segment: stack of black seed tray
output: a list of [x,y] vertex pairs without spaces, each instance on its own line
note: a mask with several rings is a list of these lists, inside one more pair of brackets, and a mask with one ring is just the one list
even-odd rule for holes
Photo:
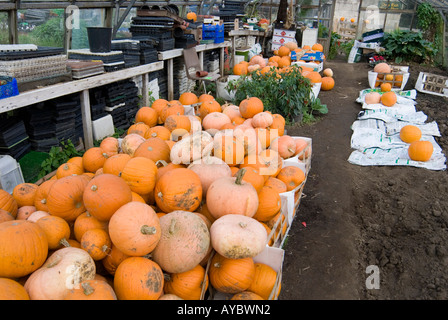
[[[109,114],[113,117],[114,127],[120,129],[126,129],[133,123],[131,123],[139,107],[138,89],[135,83],[131,80],[124,80],[96,88],[91,90],[91,103],[95,106],[93,110],[95,110],[92,119],[97,119],[105,115]],[[102,105],[104,110],[100,110]]]
[[37,104],[27,108],[25,116],[25,124],[27,132],[30,138],[32,149],[36,151],[47,152],[54,146],[59,146],[60,142],[70,140],[76,146],[79,141],[79,138],[83,136],[82,131],[82,122],[79,97],[71,96],[61,99],[55,99],[42,103]]
[[68,58],[75,60],[101,60],[103,63],[104,69],[106,72],[110,72],[120,70],[125,68],[124,55],[122,51],[113,51],[101,53],[94,53],[89,50],[91,49],[78,49],[74,50],[68,50]]
[[136,16],[138,17],[133,17],[131,22],[130,31],[132,34],[132,38],[144,37],[148,37],[153,39],[157,41],[157,45],[156,47],[158,51],[164,51],[174,49],[175,45],[175,41],[173,33],[174,31],[174,19],[167,17],[156,17]]
[[28,135],[26,131],[25,125],[23,119],[17,116],[12,117],[2,116],[0,119],[0,154],[5,155],[9,155],[14,158],[18,160],[30,150],[31,146]]
[[122,51],[126,68],[134,67],[140,65],[140,45],[138,41],[132,40],[125,39],[121,40],[113,40],[110,48],[114,51]]
[[165,63],[164,69],[158,71],[159,75],[158,77],[159,93],[159,97],[163,99],[167,99],[168,96],[167,91],[168,93],[167,74],[166,69],[167,71],[166,60]]

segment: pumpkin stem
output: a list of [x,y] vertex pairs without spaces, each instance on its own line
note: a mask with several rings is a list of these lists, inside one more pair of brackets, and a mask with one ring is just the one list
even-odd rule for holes
[[103,251],[101,252],[106,252],[109,248],[107,245],[103,245],[101,249]]
[[174,234],[175,230],[175,228],[176,220],[174,219],[172,219],[170,224],[169,231],[170,234]]
[[242,222],[240,222],[239,225],[241,228],[244,228],[248,225],[246,223]]
[[41,202],[42,204],[46,204],[46,199],[45,198],[41,200]]
[[59,243],[64,246],[67,247],[71,247],[71,246],[68,241],[64,238],[60,240]]
[[69,170],[69,165],[67,164],[65,164],[63,168],[65,170]]
[[246,174],[246,170],[245,168],[241,168],[237,173],[236,177],[235,184],[240,185],[242,184],[242,182],[245,172]]
[[92,286],[91,287],[89,283],[85,282],[81,284],[82,288],[83,288],[83,292],[85,295],[89,295],[94,293],[95,289]]
[[91,188],[92,191],[97,191],[98,189],[98,187],[96,185],[92,185]]
[[171,275],[167,273],[162,274],[164,275],[164,280],[167,282],[171,281]]
[[159,168],[163,166],[164,167],[168,165],[168,163],[164,160],[159,160],[156,162],[156,166]]
[[157,232],[155,227],[151,227],[146,225],[143,225],[140,230],[141,230],[141,233],[147,235],[152,235],[156,233]]

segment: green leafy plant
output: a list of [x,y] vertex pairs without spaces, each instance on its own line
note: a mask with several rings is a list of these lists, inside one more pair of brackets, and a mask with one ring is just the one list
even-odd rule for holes
[[385,49],[385,55],[388,60],[395,60],[396,64],[405,61],[421,63],[426,62],[431,62],[436,55],[437,51],[433,43],[424,39],[421,32],[416,32],[397,29],[389,33],[385,33],[382,45]]
[[300,72],[300,68],[296,66],[292,66],[289,71],[280,74],[274,69],[264,74],[258,72],[254,72],[249,76],[243,76],[237,80],[230,81],[225,89],[235,91],[235,97],[232,104],[238,105],[243,100],[248,97],[259,97],[263,102],[265,109],[273,113],[280,113],[288,122],[307,122],[315,119],[316,115],[326,114],[328,111],[327,106],[322,104],[319,99],[314,98],[312,94],[312,85],[309,79],[304,77]]
[[52,172],[58,168],[62,164],[72,157],[79,156],[83,154],[77,150],[73,144],[70,139],[65,142],[61,140],[61,146],[54,146],[50,149],[49,153],[49,157],[42,162],[41,167],[38,178],[39,179]]

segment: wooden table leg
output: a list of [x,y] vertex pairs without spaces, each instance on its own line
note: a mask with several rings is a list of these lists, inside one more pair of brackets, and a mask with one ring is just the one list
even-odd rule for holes
[[90,99],[89,95],[89,91],[90,90],[86,89],[81,92],[80,97],[81,109],[83,129],[84,139],[84,145],[86,150],[93,147],[93,133],[91,117]]
[[168,70],[168,77],[167,81],[168,87],[168,99],[169,101],[174,99],[173,79],[173,63],[174,65],[173,59],[169,59],[167,62]]
[[143,75],[142,73],[142,95],[143,105],[145,106],[149,106],[149,95],[148,82],[149,76],[148,78],[148,73],[144,73]]

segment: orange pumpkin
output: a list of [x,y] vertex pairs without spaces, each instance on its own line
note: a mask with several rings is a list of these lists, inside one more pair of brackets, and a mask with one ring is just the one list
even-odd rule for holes
[[36,211],[37,211],[35,206],[23,206],[19,208],[18,211],[16,218],[18,220],[26,220],[30,214]]
[[278,54],[280,57],[287,56],[290,54],[291,50],[286,46],[281,46],[278,50]]
[[112,174],[116,176],[121,176],[121,173],[123,169],[126,164],[131,158],[132,157],[128,154],[124,153],[120,153],[112,156],[107,159],[106,160],[103,166],[103,173],[108,174]]
[[30,298],[27,292],[23,286],[23,285],[16,281],[12,279],[4,278],[0,278],[0,300],[30,300]]
[[158,207],[164,212],[168,213],[176,210],[195,211],[199,206],[202,199],[202,184],[198,175],[193,171],[186,168],[176,168],[165,173],[157,182],[154,189],[155,201]]
[[36,184],[32,183],[21,183],[17,185],[13,188],[13,190],[12,195],[17,203],[18,207],[25,206],[29,206],[34,205],[34,201],[36,192],[38,187]]
[[270,298],[270,296],[272,300],[271,294],[275,286],[277,279],[277,272],[273,268],[266,264],[262,263],[255,263],[255,272],[254,279],[251,284],[247,290],[256,294],[260,296],[266,300]]
[[288,191],[294,190],[296,188],[300,185],[305,181],[305,174],[301,168],[293,166],[285,166],[285,167],[281,169],[277,176],[277,178],[285,183]]
[[387,92],[391,91],[392,87],[391,83],[390,83],[385,82],[381,84],[380,87],[381,91],[383,92]]
[[159,125],[151,128],[150,127],[148,138],[155,138],[157,137],[163,140],[170,140],[171,136],[171,133],[169,129],[163,126]]
[[115,211],[125,204],[131,201],[132,199],[131,189],[124,179],[114,175],[105,173],[91,179],[85,189],[83,195],[84,206],[89,213],[100,221],[108,221]]
[[100,228],[95,228],[86,231],[82,236],[80,243],[82,249],[89,253],[93,260],[97,261],[105,258],[110,252],[112,243],[109,234],[104,229]]
[[48,242],[44,232],[38,225],[32,222],[24,220],[14,220],[0,223],[0,255],[3,259],[0,259],[0,277],[13,278],[19,278],[30,274],[42,266],[47,257],[48,251]]
[[137,112],[135,116],[135,122],[137,123],[141,122],[145,124],[149,127],[157,126],[158,122],[158,114],[156,109],[146,106],[142,106]]
[[420,140],[422,136],[422,132],[419,127],[418,127],[414,125],[406,125],[401,128],[400,133],[400,138],[403,142],[410,143]]
[[117,300],[117,297],[112,287],[106,281],[102,280],[83,280],[79,285],[79,287],[70,289],[63,300]]
[[235,64],[233,68],[233,74],[236,75],[242,76],[243,75],[247,75],[248,71],[248,66],[245,64],[237,63],[239,64]]
[[110,136],[103,139],[100,144],[100,148],[102,149],[104,153],[106,153],[108,157],[118,154],[119,150],[119,142],[117,138],[113,137]]
[[75,220],[79,215],[85,211],[85,208],[83,200],[83,196],[84,190],[90,180],[81,174],[77,176],[69,176],[55,180],[55,181],[48,193],[47,200],[47,205],[49,213],[52,215],[58,216],[70,222]]
[[36,221],[36,223],[45,233],[47,239],[48,245],[48,249],[52,250],[56,250],[62,248],[63,246],[67,246],[67,242],[69,238],[71,233],[69,224],[63,219],[57,216],[50,215],[41,218]]
[[[247,166],[243,166],[237,171],[244,169],[246,170],[243,177],[243,181],[245,181],[249,183],[253,186],[257,193],[261,191],[263,187],[265,182],[265,178],[259,174],[258,169],[253,167]],[[237,176],[238,172],[231,176]]]
[[155,138],[149,138],[144,142],[136,149],[134,153],[134,157],[143,157],[147,158],[151,160],[155,163],[160,160],[168,162],[170,161],[170,149],[166,141],[157,137]]
[[84,172],[83,168],[76,164],[72,163],[63,163],[57,168],[56,173],[57,179],[59,179],[66,176],[73,175],[78,175],[84,173]]
[[123,253],[130,256],[143,256],[153,251],[161,237],[161,230],[160,223],[155,211],[149,205],[138,202],[130,202],[117,210],[111,218],[108,226],[111,239],[115,246]]
[[202,296],[202,292],[205,292],[208,288],[209,280],[204,268],[198,265],[193,268],[187,271],[180,273],[176,273],[168,274],[165,280],[164,289],[165,294],[173,294],[179,297],[184,300],[200,300]]
[[167,118],[171,115],[184,115],[185,111],[184,106],[177,100],[173,100],[169,101],[168,105],[161,110],[160,116],[160,120],[164,123],[165,123]]
[[285,183],[277,178],[273,177],[269,177],[265,183],[265,186],[268,186],[273,188],[276,192],[280,193],[287,192],[287,188]]
[[271,219],[280,211],[281,207],[281,201],[280,194],[273,188],[269,186],[263,186],[261,190],[258,194],[259,204],[257,211],[253,217],[256,220],[265,222]]
[[245,152],[245,146],[243,142],[238,138],[232,135],[224,134],[220,136],[216,135],[213,144],[213,148],[214,156],[222,160],[230,166],[235,166],[240,164],[244,160]]
[[236,259],[232,259],[226,258],[217,253],[212,258],[209,271],[210,283],[215,289],[221,292],[232,294],[238,293],[246,290],[253,281],[255,273],[255,265],[252,258]]
[[237,293],[233,295],[230,299],[231,300],[265,300],[260,296],[252,292],[248,291],[242,291],[244,292]]
[[128,161],[122,171],[121,178],[129,185],[130,189],[140,195],[148,194],[149,192],[153,191],[156,182],[157,168],[156,164],[152,160],[145,157],[134,157]]
[[[8,212],[2,209],[0,209],[0,223],[7,221],[10,221],[15,220],[15,219],[10,212]],[[19,220],[25,220],[23,219],[16,219]]]
[[85,170],[85,171],[95,173],[100,167],[101,169],[104,164],[104,163],[108,157],[106,153],[104,152],[102,148],[98,147],[93,147],[88,149],[87,149],[83,155],[83,166]]
[[83,168],[84,171],[83,165],[82,158],[81,156],[76,156],[74,157],[73,157],[67,160],[67,163],[72,163],[76,164],[82,168]]
[[397,101],[397,97],[395,92],[391,91],[388,92],[384,93],[383,93],[380,100],[382,104],[388,107],[390,107],[394,106]]
[[287,135],[283,135],[272,141],[269,148],[277,152],[283,159],[287,159],[290,158],[295,155],[296,150],[296,146],[295,141],[291,136]]
[[120,263],[116,270],[114,278],[114,287],[118,300],[157,300],[162,295],[164,283],[164,278],[163,273],[159,265],[152,260],[142,257],[129,257]]
[[10,213],[14,218],[17,216],[18,210],[18,204],[14,197],[9,193],[6,191],[2,189],[0,189],[0,208]]
[[183,105],[190,105],[197,104],[199,101],[197,95],[192,92],[185,92],[180,95],[179,100]]
[[434,150],[432,143],[429,141],[425,141],[421,140],[419,141],[415,141],[410,144],[408,148],[408,154],[411,160],[425,162],[430,160]]
[[203,119],[209,114],[213,112],[221,112],[222,110],[221,105],[214,99],[212,100],[208,100],[201,103],[199,109],[199,115],[201,119]]
[[163,99],[157,99],[152,103],[151,108],[155,109],[157,113],[158,121],[157,123],[159,124],[163,123],[160,118],[160,115],[163,108],[167,106],[169,102],[167,100]]
[[82,237],[85,232],[92,229],[102,229],[107,231],[108,223],[108,221],[101,221],[96,218],[93,216],[87,211],[79,215],[74,222],[73,227],[73,232],[75,239],[79,242],[81,242]]
[[239,105],[239,110],[242,116],[247,119],[252,117],[258,113],[262,112],[264,110],[264,106],[262,100],[256,97],[250,97],[241,101]]
[[321,89],[324,91],[329,91],[333,89],[335,85],[335,81],[334,78],[330,77],[322,77],[321,82]]
[[133,124],[128,128],[127,132],[128,136],[130,134],[137,134],[145,138],[145,139],[148,138],[149,132],[150,127],[143,122],[138,122]]
[[101,260],[101,262],[104,267],[109,274],[114,275],[119,264],[123,261],[130,256],[125,254],[122,252],[112,243],[111,249],[104,259]]
[[311,48],[311,50],[316,51],[323,52],[323,48],[324,49],[322,44],[318,43],[314,44]]
[[186,115],[180,115],[174,114],[176,115],[171,115],[166,118],[164,125],[171,132],[172,132],[177,129],[182,129],[186,131],[186,132],[190,132],[191,128],[191,123],[190,118]]

